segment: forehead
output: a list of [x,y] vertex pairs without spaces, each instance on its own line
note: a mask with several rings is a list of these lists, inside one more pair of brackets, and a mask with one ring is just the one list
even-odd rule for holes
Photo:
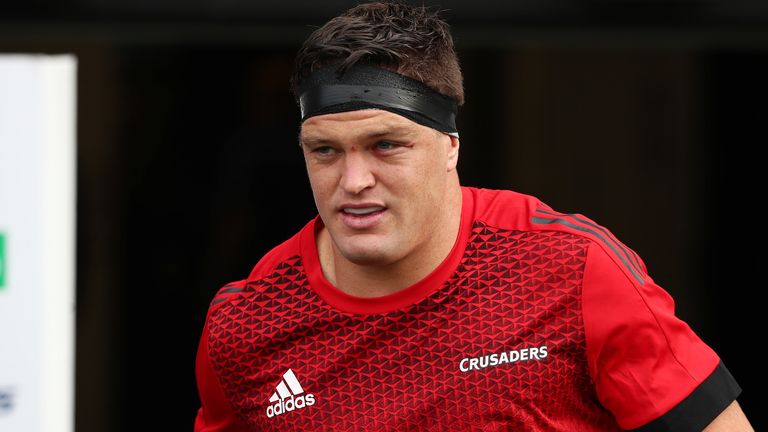
[[338,113],[328,114],[311,117],[302,123],[300,138],[303,142],[312,141],[342,141],[346,139],[386,135],[395,135],[407,137],[413,137],[431,129],[396,114],[387,111],[375,109],[365,109]]

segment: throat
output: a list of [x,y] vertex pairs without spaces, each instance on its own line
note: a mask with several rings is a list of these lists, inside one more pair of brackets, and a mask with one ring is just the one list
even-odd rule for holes
[[333,274],[334,279],[328,279],[337,289],[352,296],[364,298],[371,298],[387,296],[400,292],[420,281],[426,275],[415,275],[414,272],[403,269],[399,263],[379,266],[363,266],[348,262],[341,265],[336,265],[333,269],[345,268],[345,271],[337,271]]
[[317,236],[317,246],[319,258],[323,274],[328,282],[341,292],[355,297],[370,298],[387,296],[400,292],[418,283],[439,267],[450,254],[456,239],[455,234],[451,241],[432,254],[424,254],[414,253],[406,258],[392,263],[382,264],[359,264],[348,260],[335,247],[327,230],[323,229]]
[[400,263],[385,265],[359,265],[346,260],[334,246],[328,230],[324,228],[317,233],[316,242],[319,259],[324,277],[337,289],[347,294],[357,297],[380,297],[396,293],[415,283],[418,279],[412,281],[403,276],[411,273],[402,268]]

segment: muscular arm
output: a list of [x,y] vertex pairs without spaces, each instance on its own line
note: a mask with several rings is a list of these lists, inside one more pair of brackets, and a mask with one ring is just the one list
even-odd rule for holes
[[740,407],[737,401],[734,401],[705,428],[703,432],[754,432],[754,430]]

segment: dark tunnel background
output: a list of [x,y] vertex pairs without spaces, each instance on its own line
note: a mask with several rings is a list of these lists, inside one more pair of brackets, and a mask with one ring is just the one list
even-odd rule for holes
[[[263,253],[287,238],[316,214],[297,141],[298,112],[286,84],[295,51],[312,29],[354,2],[175,2],[70,0],[54,3],[37,1],[4,5],[0,18],[0,52],[73,53],[78,56],[78,154],[76,431],[190,430],[198,404],[194,375],[194,355],[208,305],[218,287],[245,276]],[[678,313],[723,359],[744,390],[739,400],[757,431],[766,426],[758,350],[765,328],[760,312],[765,284],[759,277],[765,239],[760,208],[766,196],[764,186],[768,68],[768,7],[759,2],[627,1],[445,2],[465,75],[467,102],[458,116],[462,142],[459,172],[464,185],[511,189],[536,196],[560,211],[583,213],[608,228],[643,257],[652,277],[675,297]]]

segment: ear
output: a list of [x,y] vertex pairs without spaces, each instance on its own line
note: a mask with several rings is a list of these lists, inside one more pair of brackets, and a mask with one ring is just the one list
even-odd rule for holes
[[451,140],[450,141],[447,156],[447,165],[446,167],[448,172],[455,170],[457,166],[459,153],[460,142],[459,138],[451,135],[444,135]]

